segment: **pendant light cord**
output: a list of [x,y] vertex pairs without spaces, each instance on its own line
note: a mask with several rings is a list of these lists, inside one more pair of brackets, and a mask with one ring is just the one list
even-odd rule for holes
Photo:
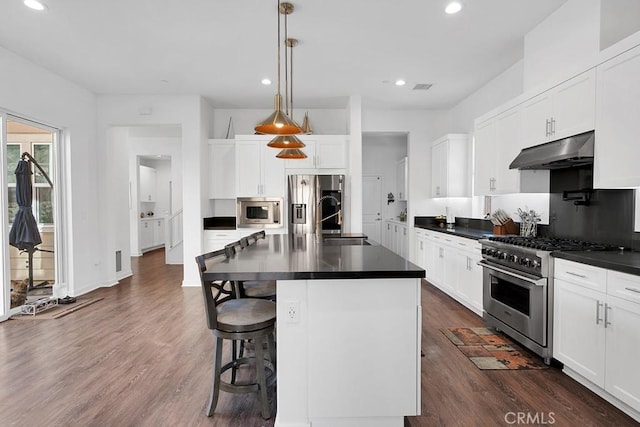
[[286,47],[288,43],[288,11],[284,10],[284,33],[285,55],[285,69],[284,67],[285,75],[285,112],[289,117],[289,88],[288,71],[289,73],[288,66],[288,51]]
[[279,96],[281,87],[280,83],[281,77],[281,61],[280,42],[281,44],[280,34],[281,30],[280,25],[280,0],[277,0],[277,14],[278,18],[277,33],[278,31],[277,38],[277,60],[278,66],[277,75],[278,83],[277,92]]

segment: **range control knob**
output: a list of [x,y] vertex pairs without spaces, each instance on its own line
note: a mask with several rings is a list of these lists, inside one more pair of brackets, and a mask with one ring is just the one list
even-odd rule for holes
[[510,261],[517,264],[518,262],[519,264],[520,258],[516,255],[510,255],[509,260]]
[[535,268],[540,268],[541,266],[540,262],[537,260],[533,260],[532,263],[532,267]]
[[504,260],[508,260],[509,256],[509,254],[505,252],[504,252],[500,254],[500,258]]
[[525,258],[522,263],[523,265],[527,267],[531,267],[531,260],[529,258]]

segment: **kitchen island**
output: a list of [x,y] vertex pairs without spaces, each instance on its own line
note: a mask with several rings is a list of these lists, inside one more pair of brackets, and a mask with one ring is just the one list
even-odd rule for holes
[[270,235],[224,262],[208,266],[205,278],[229,280],[277,280],[277,405],[276,426],[404,426],[404,415],[420,415],[420,362],[421,332],[420,279],[426,276],[424,270],[379,245],[325,245],[313,235]]

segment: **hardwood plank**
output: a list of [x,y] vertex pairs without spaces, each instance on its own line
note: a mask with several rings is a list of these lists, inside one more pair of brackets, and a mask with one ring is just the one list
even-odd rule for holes
[[[99,289],[89,294],[105,299],[60,319],[8,321],[0,324],[0,346],[3,358],[0,368],[0,425],[85,426],[89,425],[182,426],[273,426],[275,420],[261,420],[258,396],[222,393],[214,418],[205,417],[204,411],[209,390],[214,339],[205,324],[200,288],[181,288],[182,266],[164,266],[164,251],[158,250],[133,259],[134,276],[113,287]],[[508,412],[554,412],[557,425],[618,425],[637,425],[634,421],[554,368],[541,371],[480,371],[438,330],[445,327],[482,326],[482,320],[438,290],[425,282],[423,286],[423,305],[422,416],[406,418],[406,426],[506,425],[504,417]],[[196,268],[194,264],[187,263],[186,268]]]

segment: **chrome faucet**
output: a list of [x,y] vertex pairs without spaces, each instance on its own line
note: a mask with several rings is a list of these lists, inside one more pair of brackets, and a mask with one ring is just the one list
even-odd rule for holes
[[[316,234],[319,236],[321,233],[321,223],[332,218],[336,216],[338,217],[337,221],[338,225],[342,225],[342,209],[339,207],[338,211],[324,218],[318,219],[316,222]],[[316,208],[318,208],[324,200],[329,199],[333,199],[337,204],[337,206],[341,206],[341,201],[333,195],[325,195],[320,198],[316,204]],[[321,216],[321,210],[320,213]]]

